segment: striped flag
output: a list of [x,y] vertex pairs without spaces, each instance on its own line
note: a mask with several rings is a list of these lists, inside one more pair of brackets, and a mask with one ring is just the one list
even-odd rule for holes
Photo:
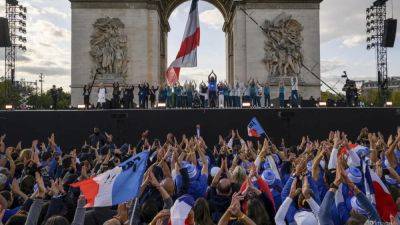
[[148,155],[149,157],[149,151],[144,151],[139,154],[133,156],[113,169],[107,171],[92,178],[71,184],[72,187],[79,187],[88,202],[86,207],[98,207],[111,206],[119,204],[135,198],[139,193],[139,191],[147,165]]
[[397,208],[396,204],[393,199],[391,194],[386,186],[380,178],[373,170],[369,170],[367,166],[365,177],[366,175],[366,180],[368,185],[367,196],[369,195],[370,196],[375,197],[375,201],[372,202],[376,204],[376,208],[380,216],[383,221],[388,222],[390,221],[390,216],[396,216],[397,214]]
[[197,48],[200,44],[200,27],[199,23],[198,2],[200,0],[192,0],[191,6],[188,19],[185,30],[184,36],[181,44],[180,49],[175,60],[171,64],[168,69],[166,73],[166,79],[169,84],[174,84],[179,80],[180,68],[185,67],[197,67]]
[[255,117],[250,121],[250,122],[247,127],[248,132],[248,136],[251,137],[261,137],[261,135],[266,134],[265,130],[263,129],[261,125]]

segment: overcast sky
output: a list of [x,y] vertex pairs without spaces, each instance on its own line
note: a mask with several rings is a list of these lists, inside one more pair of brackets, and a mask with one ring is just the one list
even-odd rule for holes
[[[45,74],[44,88],[50,88],[53,83],[68,90],[70,85],[71,31],[71,12],[69,0],[22,0],[21,2],[28,7],[28,35],[27,52],[19,54],[17,65],[17,80],[24,79],[30,81],[38,80],[38,74],[41,72]],[[354,79],[376,79],[376,65],[374,51],[366,51],[365,18],[365,10],[374,0],[324,0],[321,6],[321,62],[322,78],[339,89],[341,88],[340,76],[343,70],[347,71],[350,77]],[[182,69],[182,78],[199,80],[204,79],[213,70],[221,77],[226,77],[225,46],[225,36],[222,30],[223,21],[222,14],[212,5],[200,0],[199,7],[202,33],[198,59],[199,67],[192,69]],[[176,55],[181,41],[189,7],[189,2],[185,2],[174,11],[169,20],[171,28],[168,41],[168,49],[169,63],[173,60]],[[389,66],[389,76],[400,76],[400,29],[399,27],[395,47],[388,50]],[[392,11],[392,1],[393,5],[394,18],[399,19],[400,15],[400,0],[395,0],[388,0],[388,16],[391,17]],[[0,76],[4,75],[4,53],[0,49]],[[0,0],[0,16],[5,16],[4,0]]]

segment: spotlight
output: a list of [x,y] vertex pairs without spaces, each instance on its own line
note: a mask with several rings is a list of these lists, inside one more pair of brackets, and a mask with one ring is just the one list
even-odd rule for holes
[[12,110],[13,109],[13,105],[5,105],[5,109],[8,110]]
[[77,108],[80,109],[85,109],[87,107],[84,105],[78,105]]
[[242,104],[242,108],[250,108],[251,107],[251,103],[249,102],[243,102]]
[[319,102],[318,106],[319,104],[319,107],[326,107],[327,106],[327,102]]
[[157,108],[166,108],[166,103],[164,102],[160,102],[157,104]]
[[384,104],[386,105],[384,106],[389,107],[393,106],[393,102],[389,101]]

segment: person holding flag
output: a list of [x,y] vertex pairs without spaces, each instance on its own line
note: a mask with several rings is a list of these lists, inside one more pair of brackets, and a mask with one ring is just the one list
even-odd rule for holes
[[144,151],[127,160],[116,167],[92,178],[71,184],[72,187],[79,187],[87,201],[86,207],[101,207],[117,205],[124,202],[134,199],[138,196],[144,173],[145,172],[149,155],[149,151]]

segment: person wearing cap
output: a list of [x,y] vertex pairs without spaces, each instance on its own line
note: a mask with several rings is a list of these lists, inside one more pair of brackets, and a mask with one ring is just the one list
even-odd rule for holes
[[[364,224],[367,220],[372,221],[371,225],[381,221],[378,213],[375,208],[367,198],[363,192],[355,185],[339,163],[336,170],[335,179],[332,183],[322,202],[320,209],[319,219],[320,225],[324,225],[343,224],[347,223],[350,224]],[[344,184],[349,187],[349,188],[354,194],[350,201],[351,203],[351,207],[350,212],[348,211],[349,216],[344,217],[340,214],[339,209],[335,210],[331,208],[336,207],[335,200],[335,195],[339,188],[344,186]]]
[[[196,159],[189,162],[178,162],[178,164],[182,164],[182,169],[184,169],[188,175],[189,183],[187,193],[194,197],[196,199],[200,197],[204,197],[207,189],[208,175],[208,161],[205,155],[204,151],[202,147],[198,147],[198,153],[200,157],[202,164],[201,171],[196,166],[198,162]],[[179,172],[179,168],[175,168],[173,171],[173,176],[175,183],[179,182],[183,180],[182,174]],[[177,185],[177,189],[180,189],[179,185]]]

